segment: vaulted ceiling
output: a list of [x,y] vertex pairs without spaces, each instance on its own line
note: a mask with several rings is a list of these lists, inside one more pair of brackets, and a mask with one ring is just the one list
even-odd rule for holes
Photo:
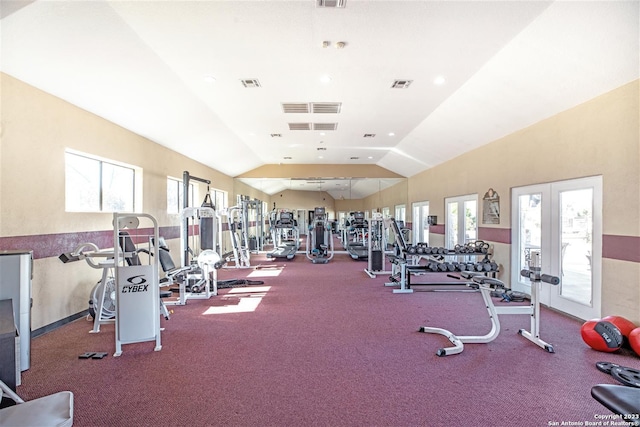
[[[639,78],[639,1],[402,1],[343,0],[255,1],[1,1],[1,70],[6,73],[235,178],[264,164],[377,165],[406,178]],[[299,176],[287,178],[336,178]]]

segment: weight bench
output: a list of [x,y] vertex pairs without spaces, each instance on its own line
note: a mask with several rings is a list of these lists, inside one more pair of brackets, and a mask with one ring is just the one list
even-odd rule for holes
[[640,426],[640,388],[638,388],[622,385],[604,384],[600,384],[592,387],[591,392],[592,397],[608,409],[620,416],[622,421],[626,421],[629,426]]
[[9,426],[13,427],[28,426],[48,426],[65,427],[72,426],[73,422],[73,393],[69,391],[64,391],[25,402],[3,382],[0,379],[0,401],[5,396],[16,402],[16,405],[7,407],[0,409],[0,426]]

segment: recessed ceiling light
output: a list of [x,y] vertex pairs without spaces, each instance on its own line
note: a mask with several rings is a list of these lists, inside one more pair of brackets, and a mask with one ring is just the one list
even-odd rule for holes
[[373,156],[368,156],[368,159],[373,159]]
[[321,137],[322,136],[325,136],[327,134],[324,132],[320,132]]
[[204,82],[210,84],[214,83],[216,80],[216,78],[212,75],[204,75],[203,78]]
[[320,81],[323,83],[328,83],[332,81],[331,77],[327,75],[324,75],[320,77]]
[[323,159],[323,156],[318,156],[319,159]]
[[395,133],[394,132],[390,132],[389,131],[388,136],[395,136]]
[[442,76],[438,76],[434,79],[433,83],[436,85],[443,85],[446,81],[446,79]]

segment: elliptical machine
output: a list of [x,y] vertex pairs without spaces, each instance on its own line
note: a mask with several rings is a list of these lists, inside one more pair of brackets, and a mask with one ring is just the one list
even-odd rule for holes
[[307,258],[315,264],[326,264],[333,258],[334,252],[333,239],[331,233],[331,227],[327,217],[326,212],[324,207],[316,207],[314,210],[314,217],[309,227],[309,232],[307,235],[306,254]]

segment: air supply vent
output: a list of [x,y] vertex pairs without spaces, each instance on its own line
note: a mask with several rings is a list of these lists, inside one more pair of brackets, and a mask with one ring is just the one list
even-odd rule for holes
[[325,147],[317,147],[317,151],[325,151],[328,149]]
[[375,134],[364,134],[363,137],[366,138],[373,138],[377,135]]
[[346,0],[316,0],[316,7],[323,8],[344,8],[346,5]]
[[337,129],[337,123],[314,123],[313,125],[313,129],[315,130],[326,131],[333,131]]
[[289,129],[292,130],[311,130],[311,124],[309,123],[289,123]]
[[245,88],[256,88],[261,87],[261,86],[260,82],[256,79],[242,79],[241,81],[242,83]]
[[309,104],[307,103],[282,103],[282,108],[284,113],[309,113]]
[[408,88],[411,85],[412,81],[413,80],[395,80],[391,87],[391,88],[404,89]]
[[335,114],[340,113],[341,107],[341,102],[317,102],[315,103],[311,103],[312,111],[313,113],[330,114]]

